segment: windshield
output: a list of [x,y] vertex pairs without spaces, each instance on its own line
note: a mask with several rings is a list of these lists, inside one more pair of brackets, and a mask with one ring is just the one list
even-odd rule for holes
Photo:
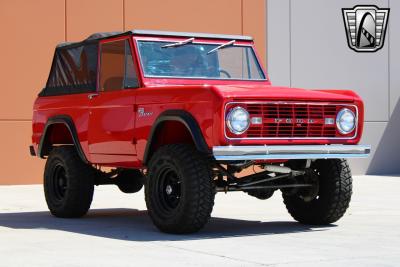
[[265,77],[251,46],[245,46],[235,45],[233,41],[215,44],[193,43],[193,38],[179,42],[143,41],[138,41],[138,47],[143,71],[145,77],[184,78],[215,79],[250,80],[264,80]]

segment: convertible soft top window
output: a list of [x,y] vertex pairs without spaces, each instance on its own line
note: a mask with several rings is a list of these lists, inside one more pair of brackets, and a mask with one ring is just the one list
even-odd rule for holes
[[215,44],[197,43],[192,38],[181,42],[138,41],[138,46],[141,62],[145,77],[185,78],[214,79],[253,80],[264,80],[265,78],[253,50],[251,46],[245,46],[235,45],[233,41]]
[[101,40],[118,36],[131,35],[131,32],[122,33],[116,32],[112,32],[108,33],[97,33],[90,36],[82,42],[72,43],[63,43],[58,45],[54,54],[52,65],[46,85],[39,95],[42,96],[48,96],[68,94],[92,92],[96,90],[98,53],[99,41]]
[[51,70],[45,90],[41,93],[45,95],[56,95],[66,93],[76,93],[94,91],[96,88],[98,45],[94,43],[71,47],[58,47],[55,52]]

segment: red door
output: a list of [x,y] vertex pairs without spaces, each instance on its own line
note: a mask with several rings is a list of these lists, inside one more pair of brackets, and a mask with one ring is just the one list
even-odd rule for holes
[[134,67],[132,55],[128,38],[110,41],[105,41],[100,44],[98,90],[96,94],[92,94],[90,98],[89,115],[88,145],[92,163],[111,165],[123,167],[131,167],[135,165],[136,161],[136,148],[134,143],[135,113],[134,107],[136,91],[135,90],[138,86],[136,69]]

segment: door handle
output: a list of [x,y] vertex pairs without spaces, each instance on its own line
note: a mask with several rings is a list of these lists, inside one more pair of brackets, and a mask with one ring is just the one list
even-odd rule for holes
[[94,94],[89,94],[88,97],[89,100],[93,99],[93,98],[98,96],[100,94],[96,93],[92,93]]

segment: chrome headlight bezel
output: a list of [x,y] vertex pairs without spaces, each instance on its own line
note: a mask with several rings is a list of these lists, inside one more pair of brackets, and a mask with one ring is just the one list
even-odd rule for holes
[[[247,131],[250,126],[250,116],[247,110],[244,108],[240,106],[235,106],[237,107],[232,108],[226,116],[226,124],[231,133],[235,134],[236,135],[240,135]],[[236,114],[241,111],[242,115],[245,115],[245,119],[241,121],[245,123],[245,126],[240,129],[235,129],[235,127],[232,119],[234,118],[235,114]]]
[[[357,119],[355,113],[351,110],[347,108],[343,108],[337,113],[336,120],[336,127],[341,134],[346,135],[352,133],[355,129],[357,125]],[[345,128],[344,123],[348,123],[348,121],[343,122],[343,117],[346,115],[351,115],[352,119],[352,123],[353,123],[351,127],[346,127]]]

